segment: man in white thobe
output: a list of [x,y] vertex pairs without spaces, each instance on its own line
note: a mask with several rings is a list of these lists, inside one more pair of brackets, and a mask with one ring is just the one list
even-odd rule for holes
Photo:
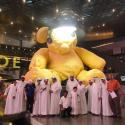
[[5,91],[4,95],[7,96],[6,101],[5,108],[5,112],[4,110],[5,115],[15,114],[15,106],[16,102],[15,104],[16,92],[16,82],[14,82],[8,86]]
[[78,86],[78,81],[73,77],[75,76],[70,76],[70,77],[67,82],[66,86],[66,90],[67,90],[69,95],[70,95],[72,90],[73,90],[73,88]]
[[40,85],[41,79],[37,79],[36,83],[34,84],[36,85],[34,97],[34,101],[33,110],[33,114],[31,115],[35,116],[38,116],[39,114],[40,104],[39,106],[40,98]]
[[42,80],[40,84],[40,99],[39,104],[40,106],[39,111],[39,115],[43,115],[44,116],[49,114],[50,108],[50,84],[48,79],[47,78],[43,80]]
[[74,87],[72,91],[71,92],[71,107],[72,109],[71,114],[74,115],[78,115],[79,113],[79,104],[80,100],[78,92],[77,87]]
[[87,114],[87,107],[86,98],[85,94],[87,89],[86,90],[85,84],[84,86],[82,81],[79,81],[78,88],[78,92],[80,100],[79,110],[79,114]]
[[51,100],[50,111],[50,115],[58,115],[59,113],[59,105],[60,97],[60,93],[62,89],[61,83],[58,81],[57,81],[56,77],[52,77],[52,82],[50,91],[51,93]]
[[92,87],[93,81],[91,80],[90,79],[89,84],[87,87],[88,93],[88,112],[92,113],[91,112],[92,102]]
[[109,93],[107,89],[107,80],[105,79],[101,79],[102,93],[102,115],[105,116],[113,116],[113,113],[110,107],[109,100]]
[[91,113],[96,115],[100,115],[101,111],[101,79],[97,78],[94,78],[94,81],[92,87],[92,100]]
[[17,89],[16,99],[15,112],[18,113],[22,112],[26,110],[26,99],[25,86],[26,85],[25,82],[25,77],[23,76],[21,76],[21,80],[17,81],[17,85],[16,83]]

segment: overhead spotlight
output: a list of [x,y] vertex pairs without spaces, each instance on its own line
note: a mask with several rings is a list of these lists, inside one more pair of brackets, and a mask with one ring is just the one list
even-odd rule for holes
[[23,3],[26,3],[26,0],[22,0]]
[[83,17],[80,19],[84,20],[86,18]]
[[7,33],[8,32],[4,32],[5,36]]
[[113,13],[117,10],[113,8],[112,11]]
[[60,12],[59,11],[58,7],[56,10],[56,13]]
[[88,0],[89,4],[91,1],[92,0]]
[[103,28],[106,24],[104,23],[102,24]]
[[36,18],[33,16],[32,15],[31,20],[34,20]]
[[36,27],[36,31],[37,30],[40,28]]
[[9,23],[12,25],[15,23],[12,21]]
[[0,12],[2,12],[2,9],[0,7]]
[[22,33],[22,30],[17,31],[20,33]]

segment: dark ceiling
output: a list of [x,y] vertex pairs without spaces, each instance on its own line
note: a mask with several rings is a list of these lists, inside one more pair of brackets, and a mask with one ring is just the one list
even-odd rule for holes
[[85,33],[87,33],[96,32],[94,33],[102,32],[106,32],[110,31],[114,32],[115,36],[116,37],[120,37],[125,35],[125,0],[0,0],[0,32],[16,38],[20,38],[22,39],[28,36],[30,37],[32,33],[37,31],[39,27],[43,26],[47,26],[54,27],[61,24],[71,24],[76,25],[83,31],[84,29]]

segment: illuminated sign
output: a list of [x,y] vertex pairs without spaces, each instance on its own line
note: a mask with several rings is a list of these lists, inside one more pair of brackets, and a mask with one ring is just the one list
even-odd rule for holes
[[20,65],[20,57],[18,57],[14,56],[11,61],[9,57],[4,55],[0,55],[0,68],[5,68],[9,66],[10,64],[12,67],[13,68],[20,68],[19,63]]

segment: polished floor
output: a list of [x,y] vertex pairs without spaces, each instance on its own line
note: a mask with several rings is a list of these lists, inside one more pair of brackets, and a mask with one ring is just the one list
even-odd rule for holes
[[47,117],[39,118],[35,118],[36,121],[39,122],[39,125],[125,125],[125,110],[123,110],[122,113],[122,118],[120,119],[117,118],[116,120],[116,118],[108,117],[94,116],[90,114],[86,115],[79,116],[77,117],[66,118],[62,118],[55,116],[57,117]]

